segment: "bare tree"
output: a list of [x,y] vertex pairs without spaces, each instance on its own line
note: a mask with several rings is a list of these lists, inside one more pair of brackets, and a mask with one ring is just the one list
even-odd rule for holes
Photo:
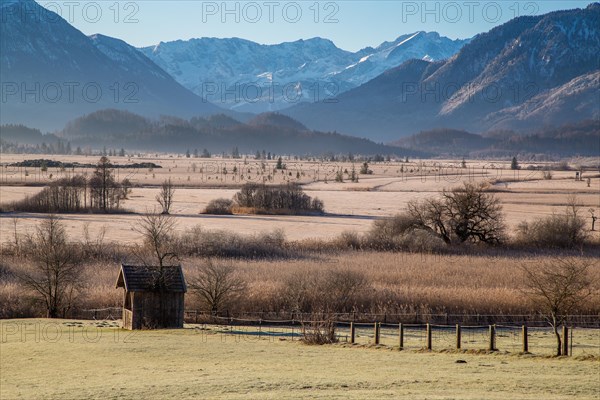
[[193,292],[195,292],[214,315],[221,311],[241,294],[246,288],[245,282],[238,276],[234,267],[227,264],[213,263],[209,258],[205,263],[196,267],[195,274],[192,278],[189,286]]
[[594,208],[590,208],[588,211],[590,214],[592,220],[591,231],[595,231],[595,223],[598,217],[595,214],[595,210]]
[[24,284],[35,292],[44,303],[47,311],[47,317],[52,318],[63,316],[70,310],[74,296],[79,285],[81,270],[80,266],[76,263],[77,258],[73,246],[68,245],[67,236],[63,224],[54,215],[50,215],[48,219],[44,220],[36,229],[35,233],[27,238],[25,249],[26,257],[32,264],[18,275]]
[[114,174],[114,168],[110,161],[106,156],[102,156],[97,164],[96,168],[90,180],[92,207],[101,209],[106,212],[114,208],[119,208],[120,192],[119,184],[115,181]]
[[549,261],[537,266],[522,266],[525,277],[525,292],[532,302],[535,308],[545,316],[552,327],[557,341],[557,350],[556,355],[561,356],[561,338],[558,330],[559,326],[564,324],[569,314],[582,306],[587,297],[591,295],[591,280],[589,276],[589,261],[572,258],[566,258]]
[[162,208],[162,214],[169,214],[173,201],[175,190],[170,179],[163,181],[159,194],[157,194],[156,199]]
[[[175,221],[173,217],[165,214],[161,214],[147,213],[141,217],[137,224],[132,229],[142,235],[143,239],[143,246],[141,251],[137,251],[138,258],[146,265],[152,265],[157,266],[162,269],[166,266],[168,261],[176,261],[178,257],[175,251],[173,238],[175,226]],[[152,261],[148,260],[149,257]]]

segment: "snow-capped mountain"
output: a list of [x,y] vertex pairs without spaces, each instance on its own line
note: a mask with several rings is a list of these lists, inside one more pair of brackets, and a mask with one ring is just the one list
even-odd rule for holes
[[412,60],[395,69],[389,70],[369,82],[338,96],[338,101],[324,104],[300,104],[282,112],[314,129],[327,130],[333,129],[377,140],[390,140],[419,131],[442,127],[481,132],[494,129],[534,129],[547,124],[562,124],[600,117],[598,95],[600,84],[598,77],[600,46],[600,4],[596,3],[586,8],[554,12],[538,16],[519,17],[474,38],[450,59],[438,62]]
[[235,109],[257,112],[282,109],[302,101],[319,101],[354,88],[409,59],[441,60],[453,56],[469,40],[451,40],[436,33],[417,32],[409,35],[404,35],[392,42],[386,42],[375,48],[366,48],[354,53],[340,49],[329,40],[320,38],[270,45],[263,45],[238,38],[226,39],[205,38],[170,42],[140,49],[141,52],[170,74],[181,84],[200,96],[216,103]]
[[437,61],[450,58],[471,40],[452,40],[441,36],[436,32],[421,32],[401,36],[392,42],[384,42],[375,49],[368,48],[361,50],[360,54],[365,54],[355,63],[348,66],[334,75],[337,80],[346,81],[356,86],[362,85],[390,69],[394,68],[411,59],[420,59],[428,61]]
[[203,100],[182,86],[137,50],[120,40],[98,35],[87,37],[58,15],[43,8],[32,0],[2,0],[2,20],[0,27],[0,78],[3,90],[2,112],[0,116],[0,123],[26,123],[30,126],[46,130],[62,128],[67,121],[86,113],[105,108],[114,108],[133,111],[145,115],[171,114],[186,117],[218,113],[224,111]]

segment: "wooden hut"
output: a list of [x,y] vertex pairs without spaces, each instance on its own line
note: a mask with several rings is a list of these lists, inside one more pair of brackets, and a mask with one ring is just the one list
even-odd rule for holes
[[132,330],[139,329],[182,328],[184,316],[184,296],[187,290],[185,281],[181,266],[152,267],[144,266],[121,265],[116,285],[117,288],[124,288],[124,298],[122,318],[123,328]]

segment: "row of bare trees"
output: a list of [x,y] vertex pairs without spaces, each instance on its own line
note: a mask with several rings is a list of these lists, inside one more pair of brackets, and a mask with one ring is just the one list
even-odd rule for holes
[[[121,201],[127,198],[131,190],[131,183],[128,179],[118,182],[115,177],[114,167],[106,156],[102,156],[98,162],[90,178],[83,175],[79,175],[54,181],[37,194],[12,204],[11,208],[16,211],[48,213],[64,213],[88,211],[113,212],[120,209]],[[170,179],[163,182],[157,195],[156,200],[160,206],[163,214],[169,214],[174,201],[175,188]]]
[[111,212],[119,210],[121,200],[126,199],[130,191],[131,184],[127,178],[121,182],[117,182],[114,175],[114,168],[107,157],[102,157],[99,161],[91,176],[77,175],[72,177],[64,178],[52,182],[40,192],[21,201],[13,203],[12,208],[16,211],[51,213],[58,213],[79,212],[92,210],[94,211]]

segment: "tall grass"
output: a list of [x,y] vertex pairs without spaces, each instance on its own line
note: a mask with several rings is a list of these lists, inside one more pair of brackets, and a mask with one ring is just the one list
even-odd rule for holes
[[[326,307],[328,312],[351,311],[382,314],[430,313],[483,314],[527,314],[535,312],[522,291],[524,279],[521,267],[524,263],[535,265],[552,260],[552,256],[515,257],[499,256],[432,255],[404,253],[360,252],[350,251],[315,259],[247,260],[229,260],[247,287],[246,292],[227,311],[232,314],[246,312],[318,312]],[[114,288],[119,264],[107,261],[82,264],[84,284],[76,299],[74,314],[85,316],[82,310],[121,306],[122,290]],[[21,288],[13,273],[19,269],[18,259],[12,259],[0,285],[0,317],[37,316],[44,314],[41,305],[35,303],[33,294]],[[350,280],[352,284],[346,286],[353,291],[328,297],[327,281],[334,278],[342,282]],[[600,297],[595,295],[577,311],[583,314],[598,314],[600,310]],[[186,308],[202,310],[201,301],[190,291],[186,297]],[[600,265],[595,263],[591,272],[596,294],[600,289]],[[187,275],[192,273],[187,267],[204,261],[195,257],[181,260]],[[302,297],[309,306],[299,307],[289,299]],[[306,289],[299,292],[294,282]],[[298,277],[307,277],[301,283]]]

